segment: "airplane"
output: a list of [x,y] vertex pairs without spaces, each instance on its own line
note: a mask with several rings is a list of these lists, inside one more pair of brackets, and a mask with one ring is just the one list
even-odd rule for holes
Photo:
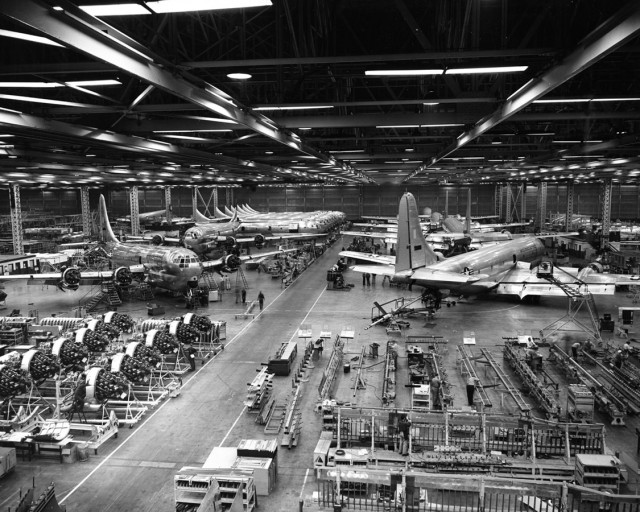
[[[394,264],[365,264],[352,267],[354,271],[389,276],[393,282],[419,286],[425,289],[424,296],[440,296],[443,289],[462,297],[489,293],[515,295],[521,298],[528,296],[566,296],[564,289],[568,285],[576,286],[578,291],[596,294],[614,294],[616,285],[633,283],[633,277],[598,274],[594,267],[586,267],[581,270],[573,268],[553,267],[549,261],[542,261],[547,251],[543,242],[539,237],[527,237],[517,238],[500,244],[453,256],[447,259],[440,259],[426,242],[419,223],[418,210],[414,196],[405,192],[399,203],[397,253]],[[365,253],[347,254],[341,251],[340,256],[360,259],[369,262],[381,261],[379,256],[373,258]]]
[[145,281],[153,286],[170,291],[183,292],[198,285],[198,281],[204,270],[208,270],[232,272],[238,268],[242,261],[238,256],[231,254],[214,261],[202,262],[194,252],[188,249],[179,247],[162,247],[137,244],[125,244],[118,241],[110,225],[104,197],[101,194],[99,207],[102,241],[114,270],[98,271],[87,271],[71,266],[58,273],[49,273],[0,276],[0,281],[25,280],[57,285],[61,290],[76,290],[82,284],[91,284],[98,283],[106,279],[113,279],[117,285],[125,286],[131,283],[133,273],[144,274]]

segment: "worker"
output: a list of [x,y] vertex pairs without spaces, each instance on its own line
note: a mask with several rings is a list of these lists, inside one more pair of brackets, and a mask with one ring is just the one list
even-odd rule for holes
[[367,286],[371,286],[370,285],[371,274],[369,273],[365,273],[366,281]]
[[244,287],[241,291],[241,294],[242,304],[246,304],[246,290]]
[[625,358],[628,358],[631,353],[631,345],[627,342],[625,342],[623,346],[623,352],[625,356]]
[[265,297],[261,290],[258,295],[259,306],[261,311],[263,310],[263,306]]
[[240,291],[239,287],[236,287],[235,292],[235,303],[238,304],[240,300]]
[[527,347],[525,350],[525,361],[527,365],[531,368],[533,368],[533,363],[534,351],[532,347]]
[[437,410],[441,409],[440,396],[441,381],[437,374],[430,380],[430,390],[432,398],[433,409]]
[[582,345],[580,342],[577,342],[571,345],[572,356],[576,361],[578,357],[578,351],[581,349]]
[[474,397],[476,386],[480,380],[470,375],[467,380],[466,388],[467,390],[468,405],[473,407],[474,403]]
[[614,356],[612,361],[616,368],[620,369],[622,366],[624,358],[623,352],[622,350],[618,350]]
[[183,353],[187,359],[190,366],[189,372],[192,372],[196,370],[196,350],[190,343],[186,342],[187,343],[183,343]]
[[583,350],[585,353],[589,353],[589,354],[593,352],[595,347],[594,346],[593,342],[591,339],[587,339],[584,346]]

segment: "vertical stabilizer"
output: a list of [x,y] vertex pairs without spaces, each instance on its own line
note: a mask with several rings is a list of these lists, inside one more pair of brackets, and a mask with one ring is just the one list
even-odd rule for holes
[[464,232],[465,234],[469,234],[471,231],[471,190],[469,187],[467,190],[467,201],[466,212]]
[[437,256],[426,243],[420,224],[417,205],[414,196],[410,193],[405,193],[400,200],[398,219],[398,230],[396,260],[395,269],[396,273],[423,267],[437,262]]
[[102,241],[106,243],[118,242],[112,230],[109,220],[104,196],[101,193],[100,197],[99,206],[100,234],[101,232]]
[[194,210],[194,219],[196,223],[210,223],[212,219],[210,219],[204,215],[196,208]]

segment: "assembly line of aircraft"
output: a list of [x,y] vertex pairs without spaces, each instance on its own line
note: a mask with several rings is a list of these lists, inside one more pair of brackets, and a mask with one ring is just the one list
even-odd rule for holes
[[[101,239],[113,270],[101,271],[86,271],[73,266],[56,273],[24,274],[0,276],[0,281],[29,281],[55,285],[64,290],[75,290],[81,285],[99,283],[106,279],[113,279],[116,284],[123,286],[131,283],[133,273],[143,274],[146,282],[155,287],[176,292],[184,292],[190,288],[197,287],[203,271],[232,272],[238,269],[242,261],[252,259],[250,255],[244,256],[229,254],[215,260],[202,262],[196,253],[184,247],[167,247],[144,244],[126,244],[119,241],[114,234],[109,220],[104,196],[100,195],[99,213],[101,232]],[[260,257],[283,253],[279,250],[269,253],[261,253]]]
[[497,294],[517,295],[521,298],[528,296],[566,296],[561,285],[573,285],[581,293],[604,294],[613,294],[617,285],[638,283],[627,276],[600,274],[592,267],[587,267],[579,271],[574,268],[553,267],[548,261],[539,266],[545,255],[545,245],[539,237],[532,236],[517,238],[498,244],[447,258],[439,257],[426,242],[422,229],[414,196],[407,192],[401,198],[399,207],[396,258],[349,251],[340,252],[340,256],[368,262],[352,267],[355,271],[388,276],[395,282],[419,286],[425,289],[425,296],[442,296],[442,292],[448,292],[453,295],[470,296],[489,292]]

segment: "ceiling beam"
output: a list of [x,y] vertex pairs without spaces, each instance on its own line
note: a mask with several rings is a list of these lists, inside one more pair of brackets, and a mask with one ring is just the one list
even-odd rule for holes
[[474,140],[479,136],[511,117],[534,101],[540,98],[616,50],[640,32],[640,3],[636,1],[630,2],[611,18],[597,28],[579,43],[577,48],[555,66],[530,81],[508,97],[502,105],[494,112],[478,121],[473,128],[459,135],[456,141],[450,145],[428,162],[426,162],[407,177],[409,179]]
[[[328,163],[336,160],[303,143],[298,135],[284,132],[266,117],[256,115],[239,105],[223,91],[197,78],[182,73],[169,62],[154,54],[141,44],[64,0],[60,2],[62,10],[58,11],[36,0],[3,0],[2,14],[64,45],[100,61],[106,62],[143,81],[225,118],[236,122],[279,143]],[[357,175],[363,181],[370,181],[365,175]]]

